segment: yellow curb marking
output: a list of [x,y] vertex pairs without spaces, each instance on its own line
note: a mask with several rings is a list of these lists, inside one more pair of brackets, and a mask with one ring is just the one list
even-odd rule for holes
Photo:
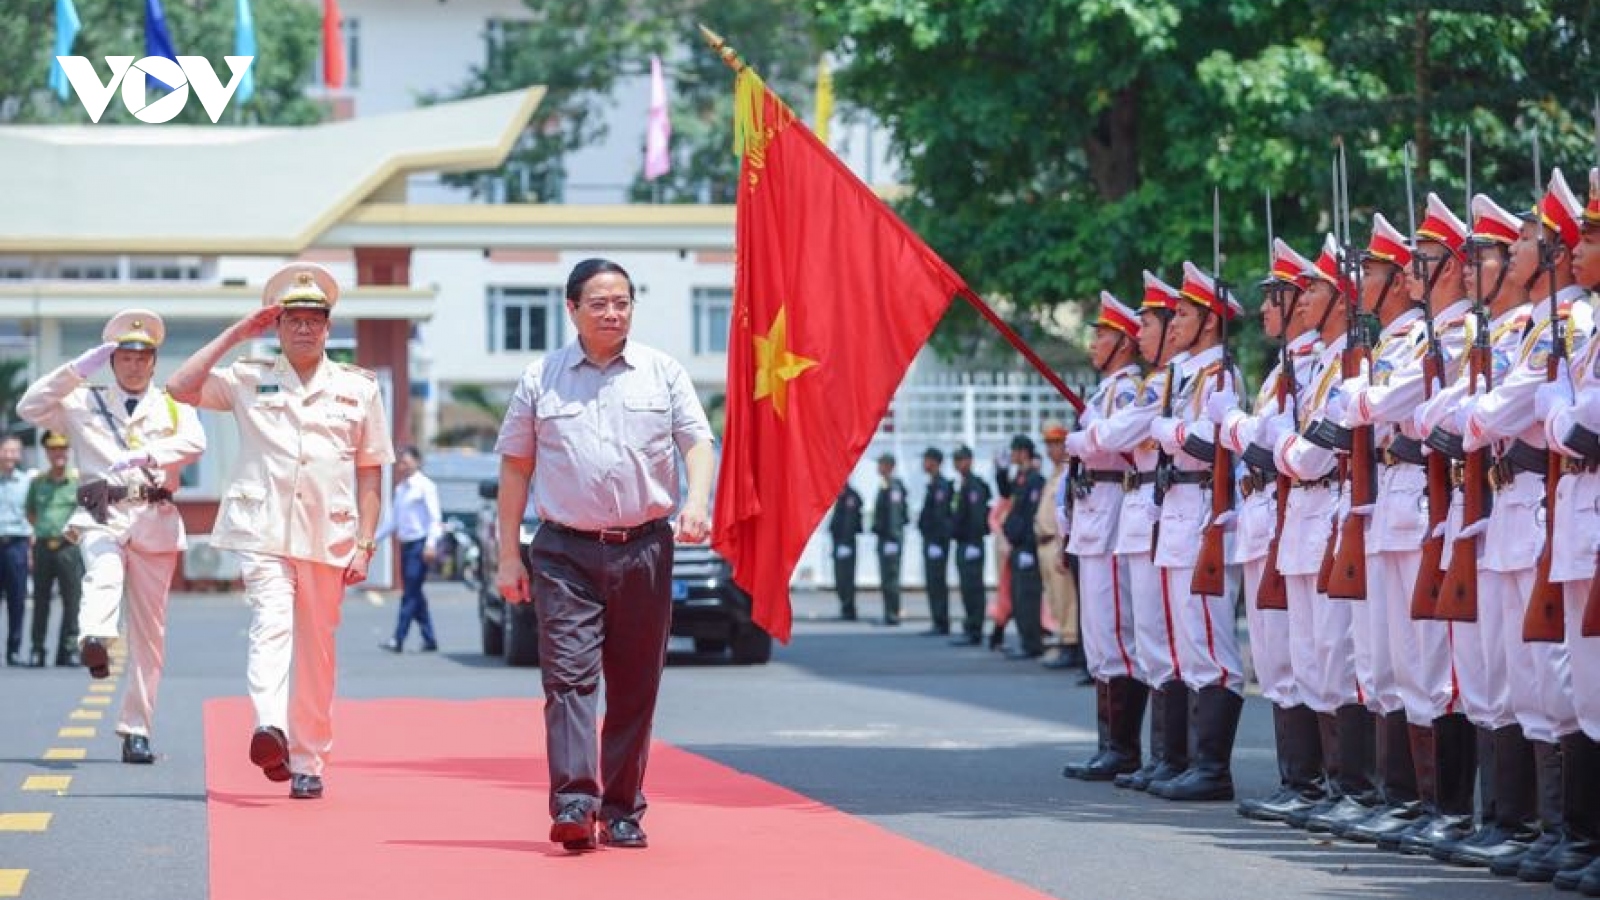
[[95,682],[88,686],[89,693],[113,693],[116,689],[116,685],[110,683],[100,682]]
[[23,791],[64,791],[68,789],[72,780],[71,776],[36,776],[26,778],[22,786]]
[[20,897],[29,872],[27,869],[0,869],[0,897]]
[[101,695],[92,695],[83,697],[80,702],[83,706],[108,706],[111,702],[112,697]]
[[0,831],[42,832],[48,829],[53,813],[0,813]]
[[88,710],[80,709],[72,711],[69,715],[69,719],[74,720],[99,720],[103,718],[103,711],[99,710]]
[[89,726],[67,726],[58,730],[58,737],[63,738],[92,738],[96,736],[96,728]]
[[46,750],[42,756],[43,760],[83,760],[87,758],[87,748],[69,748],[53,747]]

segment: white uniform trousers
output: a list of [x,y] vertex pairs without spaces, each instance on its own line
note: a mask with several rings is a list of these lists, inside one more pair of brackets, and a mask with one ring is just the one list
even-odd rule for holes
[[1331,713],[1341,706],[1362,701],[1355,671],[1350,602],[1331,600],[1316,590],[1316,574],[1285,576],[1289,607],[1291,639],[1291,660],[1301,701],[1318,713]]
[[1484,639],[1486,654],[1493,652],[1497,643],[1502,655],[1497,676],[1499,689],[1493,696],[1496,703],[1504,703],[1506,708],[1495,717],[1500,724],[1520,723],[1527,739],[1550,743],[1578,729],[1577,720],[1571,696],[1571,677],[1566,643],[1526,642],[1521,638],[1523,622],[1535,579],[1533,568],[1511,572],[1492,572],[1479,569],[1479,635]]
[[1079,612],[1082,630],[1081,639],[1089,674],[1097,680],[1106,681],[1116,677],[1144,677],[1136,659],[1134,621],[1126,560],[1112,553],[1078,556]]
[[252,610],[247,677],[258,726],[273,726],[285,731],[290,751],[289,768],[296,774],[321,776],[333,745],[331,713],[336,673],[336,634],[344,591],[343,567],[254,552],[241,552],[241,571]]
[[1592,740],[1600,741],[1600,637],[1583,637],[1581,627],[1592,580],[1564,582],[1565,620],[1571,679],[1570,698],[1574,705],[1576,717],[1581,730]]
[[[1369,603],[1378,602],[1383,610],[1382,622],[1376,614],[1372,616],[1372,628],[1386,628],[1389,655],[1396,692],[1410,724],[1428,726],[1437,718],[1455,711],[1458,689],[1451,663],[1449,623],[1432,620],[1412,620],[1410,606],[1421,561],[1420,549],[1416,551],[1375,553],[1368,557]],[[1384,712],[1392,711],[1385,702]]]
[[164,665],[166,616],[170,585],[180,553],[140,551],[118,541],[113,534],[100,528],[85,529],[78,543],[85,567],[79,616],[80,639],[94,637],[109,645],[117,640],[119,616],[125,617],[127,634],[127,679],[116,729],[119,735],[150,735],[156,701]]
[[[1508,689],[1505,683],[1506,653],[1501,643],[1502,617],[1485,613],[1483,572],[1479,570],[1480,614],[1476,622],[1450,622],[1452,662],[1460,690],[1461,710],[1474,725],[1494,730],[1516,723],[1511,712]],[[1444,551],[1440,570],[1447,570],[1450,564],[1456,535],[1461,526],[1463,511],[1462,492],[1454,491],[1452,497],[1452,504],[1447,516]]]
[[1222,597],[1203,597],[1189,591],[1195,568],[1162,568],[1163,585],[1173,617],[1173,634],[1183,681],[1192,691],[1219,685],[1242,696],[1244,667],[1237,640],[1234,609],[1238,586],[1237,569],[1226,565],[1224,591]]
[[1182,677],[1176,647],[1173,640],[1173,615],[1162,587],[1162,575],[1149,554],[1139,553],[1122,556],[1127,562],[1134,620],[1136,659],[1145,681],[1149,686],[1158,688],[1168,682]]
[[[1393,659],[1393,645],[1398,638],[1390,631],[1389,605],[1399,600],[1384,593],[1378,552],[1366,555],[1366,599],[1349,601],[1352,626],[1352,638],[1357,679],[1367,708],[1380,715],[1403,710],[1403,705]],[[1409,606],[1409,596],[1405,602]]]
[[1257,680],[1266,699],[1278,706],[1288,709],[1300,703],[1289,652],[1289,614],[1283,610],[1262,610],[1257,607],[1257,600],[1268,560],[1262,557],[1242,563],[1241,567],[1245,586],[1244,600],[1249,640],[1249,648]]

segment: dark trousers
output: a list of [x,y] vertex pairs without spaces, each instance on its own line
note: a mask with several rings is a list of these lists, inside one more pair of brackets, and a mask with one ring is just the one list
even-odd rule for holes
[[407,637],[413,620],[417,623],[425,646],[437,646],[426,597],[422,591],[427,573],[427,565],[424,557],[425,539],[401,543],[401,569],[403,588],[397,626],[394,639],[396,643],[403,644]]
[[884,553],[881,548],[883,542],[880,538],[878,556],[880,572],[880,578],[884,609],[884,622],[899,622],[901,603],[901,553],[899,547],[894,554]]
[[948,541],[925,543],[924,550],[924,569],[927,595],[933,629],[947,633],[950,626],[949,616],[948,561],[950,543]]
[[52,587],[59,588],[63,611],[58,633],[57,654],[68,654],[77,650],[78,618],[84,569],[81,555],[77,546],[60,538],[37,540],[33,555],[33,606],[31,626],[32,649],[36,652],[45,651],[49,625]]
[[[836,544],[834,555],[834,571],[836,590],[839,598],[841,617],[847,619],[853,619],[857,616],[856,603],[856,552],[855,541],[851,540],[848,544]],[[848,548],[848,555],[840,556],[840,548]]]
[[[552,817],[569,802],[580,802],[604,820],[642,815],[647,806],[642,787],[671,618],[672,532],[666,523],[624,544],[606,544],[544,528],[537,530],[528,555],[531,591],[540,624],[540,650]],[[602,679],[606,711],[596,748],[596,720]]]
[[976,638],[981,637],[985,617],[986,595],[984,583],[984,548],[981,542],[975,545],[979,551],[975,558],[967,559],[967,545],[959,543],[955,545],[956,561],[964,618],[964,630],[970,636]]
[[0,591],[4,596],[7,626],[6,647],[8,655],[20,652],[25,618],[29,555],[28,537],[0,537]]
[[1038,655],[1043,652],[1041,609],[1043,586],[1039,560],[1035,551],[1027,551],[1035,555],[1032,566],[1023,568],[1018,561],[1019,551],[1013,549],[1010,563],[1011,577],[1012,617],[1017,626],[1022,650]]

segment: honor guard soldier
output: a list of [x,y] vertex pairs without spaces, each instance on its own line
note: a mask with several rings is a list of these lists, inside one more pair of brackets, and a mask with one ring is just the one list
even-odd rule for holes
[[956,447],[952,457],[959,479],[956,488],[956,499],[952,532],[958,577],[964,616],[962,633],[951,640],[951,644],[959,646],[978,646],[981,642],[986,602],[984,578],[985,544],[992,493],[990,487],[973,472],[973,454],[969,447],[963,445]]
[[829,523],[829,529],[833,545],[833,562],[835,586],[840,602],[840,619],[846,621],[857,620],[856,586],[857,535],[862,532],[862,497],[847,481],[834,504]]
[[[262,308],[234,324],[185,362],[168,384],[175,395],[236,416],[242,449],[221,504],[211,543],[238,552],[252,616],[247,675],[257,726],[250,740],[249,757],[271,781],[289,781],[292,799],[321,798],[324,770],[333,746],[332,706],[336,668],[336,630],[345,589],[366,579],[382,510],[381,467],[395,459],[389,424],[374,373],[328,359],[325,349],[340,288],[328,270],[310,263],[291,263],[274,274],[263,287]],[[225,368],[214,368],[231,347],[275,333],[283,353],[274,359],[244,358]]]
[[[1371,508],[1353,508],[1346,514],[1363,518],[1366,558],[1366,609],[1354,608],[1353,628],[1358,672],[1383,718],[1379,725],[1377,745],[1384,801],[1368,818],[1336,827],[1334,834],[1372,844],[1410,827],[1425,814],[1418,786],[1432,760],[1418,760],[1411,754],[1410,725],[1429,726],[1450,702],[1452,684],[1448,666],[1447,629],[1440,622],[1412,620],[1409,606],[1421,561],[1421,543],[1428,530],[1422,444],[1402,434],[1394,424],[1373,425],[1373,446],[1377,449],[1376,490]],[[1413,259],[1407,240],[1379,213],[1374,215],[1371,237],[1361,259],[1360,310],[1376,318],[1380,330],[1366,369],[1347,375],[1328,415],[1350,428],[1349,400],[1370,386],[1385,387],[1393,373],[1409,364],[1414,354],[1413,338],[1421,313],[1409,299],[1405,277]]]
[[[172,501],[182,468],[202,454],[207,441],[194,410],[151,386],[158,350],[165,336],[164,323],[154,312],[136,309],[120,312],[104,326],[101,343],[54,370],[28,389],[17,409],[32,424],[69,436],[80,476],[79,508],[66,528],[78,543],[85,572],[79,621],[81,659],[93,678],[109,677],[109,647],[117,640],[119,618],[126,620],[129,678],[117,724],[124,763],[153,763],[149,740],[164,661],[166,612],[171,581],[186,540],[183,521]],[[109,362],[115,380],[111,387],[85,383]]]
[[1079,429],[1066,437],[1064,450],[1082,466],[1076,477],[1063,480],[1062,523],[1069,536],[1067,550],[1078,558],[1082,646],[1096,692],[1097,751],[1088,761],[1065,765],[1063,776],[1090,781],[1111,781],[1118,775],[1136,773],[1142,766],[1140,729],[1147,703],[1148,687],[1139,677],[1126,558],[1114,554],[1125,479],[1132,466],[1123,454],[1092,450],[1086,430],[1096,421],[1105,421],[1136,402],[1142,377],[1137,361],[1140,329],[1138,315],[1108,291],[1100,292],[1100,309],[1089,350],[1090,360],[1102,378],[1079,416]]
[[[1345,398],[1344,417],[1350,425],[1392,423],[1404,441],[1390,441],[1390,457],[1410,456],[1414,444],[1429,438],[1428,427],[1415,416],[1430,395],[1439,392],[1461,372],[1473,334],[1461,252],[1468,235],[1467,227],[1435,194],[1428,194],[1426,218],[1417,229],[1406,279],[1408,293],[1424,314],[1406,341],[1412,348],[1409,359],[1380,380],[1375,373],[1366,386],[1352,385],[1355,393]],[[1453,653],[1480,644],[1475,636],[1463,633],[1470,623],[1421,622],[1414,626],[1419,637],[1419,677],[1424,683],[1408,716],[1409,736],[1423,814],[1401,829],[1383,834],[1377,842],[1380,849],[1426,854],[1436,840],[1457,840],[1471,831],[1478,739],[1464,709],[1474,707],[1468,696],[1483,696],[1467,681],[1480,673],[1464,671]],[[1430,385],[1428,359],[1436,353],[1441,363],[1441,383]],[[1430,444],[1423,452],[1422,465],[1443,452]],[[1460,509],[1453,498],[1447,522],[1459,523]],[[1417,579],[1439,578],[1439,571],[1422,572],[1420,559]],[[1417,720],[1430,711],[1436,713],[1430,725],[1419,725]],[[1436,657],[1442,647],[1453,656],[1442,661]],[[1435,514],[1431,499],[1422,504]],[[1348,834],[1360,836],[1357,825]]]
[[[1591,337],[1583,351],[1573,357],[1569,383],[1553,382],[1538,395],[1549,445],[1563,456],[1563,474],[1556,497],[1556,514],[1550,579],[1563,587],[1566,646],[1569,657],[1578,729],[1560,736],[1564,777],[1562,791],[1568,840],[1592,841],[1600,795],[1600,690],[1600,630],[1593,627],[1597,614],[1594,581],[1600,550],[1600,340]],[[1572,256],[1576,282],[1589,290],[1591,307],[1600,291],[1600,169],[1591,170],[1588,203],[1583,214],[1580,240]],[[1600,896],[1600,862],[1592,862],[1582,869],[1558,871],[1552,880],[1559,889],[1579,889],[1587,896]]]
[[49,464],[47,470],[36,475],[29,485],[26,502],[26,514],[34,532],[32,567],[33,575],[32,649],[31,662],[32,667],[45,667],[52,592],[58,588],[62,601],[62,612],[54,661],[57,666],[74,666],[78,664],[78,622],[83,575],[83,563],[77,545],[66,539],[67,524],[77,507],[78,477],[68,466],[71,442],[65,434],[47,431],[41,439]]
[[1010,574],[1012,617],[1017,626],[1019,645],[1006,651],[1006,658],[1016,660],[1037,658],[1043,655],[1042,601],[1043,585],[1035,523],[1039,507],[1044,498],[1044,479],[1038,470],[1038,458],[1032,439],[1019,433],[1013,437],[1010,445],[1012,466],[1017,473],[1010,485],[1011,506],[1001,526],[1009,548],[1008,566]]
[[1148,687],[1150,758],[1137,772],[1115,776],[1113,783],[1119,787],[1145,791],[1153,780],[1174,779],[1188,767],[1189,705],[1169,627],[1174,612],[1162,590],[1153,556],[1155,523],[1160,511],[1155,491],[1157,466],[1163,464],[1164,454],[1150,435],[1151,422],[1171,408],[1172,369],[1184,356],[1167,334],[1180,292],[1145,270],[1138,343],[1141,359],[1154,370],[1141,381],[1135,400],[1107,416],[1084,423],[1082,446],[1085,455],[1128,455],[1134,467],[1125,477],[1113,553],[1127,565],[1127,593],[1133,621],[1136,676]]
[[1273,704],[1274,739],[1280,777],[1278,790],[1266,798],[1248,798],[1239,803],[1239,812],[1248,818],[1283,822],[1288,815],[1306,811],[1325,794],[1321,783],[1323,764],[1316,713],[1301,701],[1290,659],[1289,615],[1283,608],[1264,608],[1259,599],[1271,565],[1277,578],[1275,550],[1280,502],[1276,467],[1262,422],[1266,416],[1293,411],[1296,388],[1310,380],[1318,334],[1305,317],[1290,315],[1310,279],[1311,262],[1277,238],[1269,275],[1261,284],[1264,299],[1261,310],[1264,335],[1283,343],[1280,358],[1261,384],[1251,414],[1241,409],[1236,393],[1218,390],[1207,401],[1207,416],[1217,425],[1220,443],[1245,463],[1247,473],[1240,483],[1242,497],[1233,539],[1233,563],[1241,566],[1251,657],[1263,697]]
[[1173,321],[1171,338],[1188,353],[1177,371],[1177,387],[1170,411],[1152,422],[1151,433],[1171,461],[1155,550],[1163,592],[1171,604],[1173,631],[1181,679],[1194,701],[1190,767],[1176,778],[1150,783],[1149,792],[1173,801],[1233,800],[1231,756],[1243,703],[1243,661],[1237,644],[1235,621],[1236,574],[1228,567],[1221,596],[1199,596],[1191,591],[1203,533],[1211,517],[1212,460],[1216,451],[1215,425],[1205,417],[1206,400],[1218,389],[1236,390],[1240,374],[1228,364],[1222,340],[1226,326],[1242,311],[1233,297],[1208,274],[1186,260],[1180,302]]
[[923,464],[928,480],[923,504],[919,513],[918,528],[923,540],[923,559],[926,590],[932,623],[926,635],[948,635],[950,630],[948,584],[949,549],[953,530],[953,491],[950,481],[942,476],[943,452],[937,448],[929,447],[923,453]]
[[883,453],[878,460],[879,488],[875,497],[872,531],[876,537],[883,605],[882,625],[898,626],[900,622],[901,602],[901,566],[905,526],[909,520],[905,485],[894,473],[896,460],[892,453]]

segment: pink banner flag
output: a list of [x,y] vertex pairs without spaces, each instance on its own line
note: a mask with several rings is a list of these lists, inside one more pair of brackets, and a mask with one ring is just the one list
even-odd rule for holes
[[653,180],[670,171],[670,157],[669,146],[671,130],[666,89],[661,62],[658,56],[651,55],[651,95],[647,125],[644,175],[647,180]]

